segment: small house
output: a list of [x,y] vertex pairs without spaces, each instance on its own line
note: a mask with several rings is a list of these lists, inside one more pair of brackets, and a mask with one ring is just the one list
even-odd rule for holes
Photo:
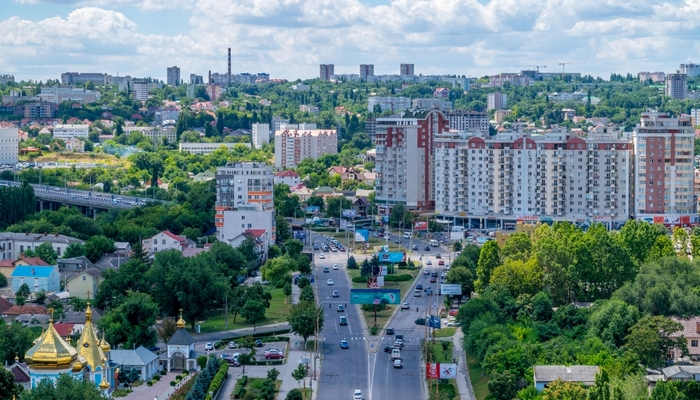
[[598,366],[586,366],[574,365],[570,366],[556,365],[545,365],[543,366],[534,366],[534,386],[537,391],[542,391],[551,383],[558,380],[566,382],[577,382],[587,386],[594,386],[596,374],[600,371]]
[[28,284],[31,293],[36,293],[43,290],[47,292],[56,292],[60,291],[60,274],[57,266],[27,266],[21,265],[15,267],[11,277],[12,281],[12,290],[16,293],[23,284]]
[[151,379],[154,375],[160,371],[159,364],[159,358],[156,354],[141,346],[135,349],[127,349],[123,350],[119,349],[114,349],[110,351],[110,361],[119,366],[120,371],[126,372],[134,370],[138,371],[140,375],[140,380],[147,381]]

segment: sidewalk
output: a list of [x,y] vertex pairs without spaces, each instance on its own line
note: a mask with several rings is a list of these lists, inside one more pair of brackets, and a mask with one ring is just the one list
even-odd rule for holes
[[456,381],[460,395],[460,399],[475,400],[475,397],[468,372],[468,368],[466,360],[466,355],[462,348],[462,340],[464,335],[460,327],[453,337],[453,356],[457,361],[457,377]]
[[188,375],[184,377],[180,384],[173,387],[170,386],[170,382],[174,380],[176,375],[182,371],[177,372],[171,372],[161,377],[162,378],[153,385],[149,387],[145,382],[140,386],[132,388],[133,392],[124,397],[125,400],[155,400],[153,399],[163,400],[167,399],[182,385],[190,379],[193,375]]

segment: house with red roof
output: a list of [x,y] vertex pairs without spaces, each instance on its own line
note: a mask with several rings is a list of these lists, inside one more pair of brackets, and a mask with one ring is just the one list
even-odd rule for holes
[[144,251],[152,255],[158,252],[170,250],[176,250],[181,252],[187,248],[195,248],[196,244],[194,241],[183,236],[177,235],[167,230],[165,230],[150,238],[142,240],[142,246]]
[[286,170],[275,173],[273,180],[275,185],[281,183],[291,187],[295,186],[300,184],[300,175],[292,170]]

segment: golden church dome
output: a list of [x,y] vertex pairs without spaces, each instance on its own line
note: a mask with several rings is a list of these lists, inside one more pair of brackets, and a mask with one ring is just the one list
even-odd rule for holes
[[186,326],[186,323],[182,316],[182,309],[179,309],[179,318],[176,324],[178,329],[187,327]]
[[92,311],[89,303],[87,303],[87,307],[85,312],[86,316],[86,321],[84,325],[83,331],[78,341],[78,352],[80,356],[82,356],[92,371],[96,371],[98,367],[102,366],[106,359],[92,321]]
[[106,340],[104,336],[104,332],[102,333],[102,337],[100,340],[99,344],[105,354],[111,351],[111,346]]
[[77,350],[69,344],[58,334],[53,325],[53,309],[49,309],[49,314],[50,318],[48,327],[39,338],[34,341],[34,345],[27,351],[24,358],[26,363],[33,368],[38,369],[66,369],[79,360]]

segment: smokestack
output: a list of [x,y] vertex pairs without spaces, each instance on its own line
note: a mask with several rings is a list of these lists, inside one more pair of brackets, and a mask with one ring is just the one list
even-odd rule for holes
[[228,48],[228,84],[230,87],[231,83],[231,48]]
[[211,70],[209,70],[208,75],[208,84],[211,84],[212,82],[211,74]]

